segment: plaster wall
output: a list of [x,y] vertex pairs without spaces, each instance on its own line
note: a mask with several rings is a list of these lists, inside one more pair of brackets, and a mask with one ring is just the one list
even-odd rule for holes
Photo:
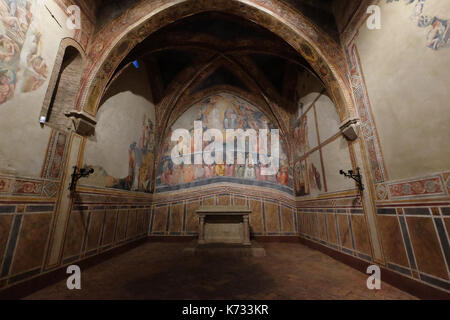
[[[13,15],[7,1],[0,1],[0,16],[4,19],[0,25],[0,34],[2,38],[2,46],[4,51],[0,59],[2,84],[1,84],[0,111],[0,165],[0,174],[17,175],[29,177],[40,177],[51,130],[47,127],[42,128],[39,123],[39,117],[53,67],[61,40],[66,37],[73,37],[77,31],[69,29],[66,25],[67,15],[57,3],[53,1],[26,0],[18,3],[18,13]],[[15,18],[22,24],[20,30],[14,29]],[[45,6],[54,14],[55,20],[51,17]],[[61,27],[56,21],[60,21]],[[86,28],[90,27],[85,23]]]
[[96,127],[95,135],[86,142],[84,165],[95,168],[95,174],[83,181],[83,185],[139,191],[149,191],[152,179],[153,168],[155,110],[152,100],[150,88],[145,67],[136,68],[132,65],[125,69],[114,81],[111,86],[105,94],[104,102],[100,107],[97,116],[98,123]]
[[[449,33],[444,33],[439,21],[425,27],[423,19],[449,22],[450,14],[450,3],[446,1],[432,1],[426,0],[423,8],[415,2],[407,6],[403,1],[387,3],[380,0],[382,28],[378,30],[370,30],[362,23],[356,43],[373,112],[389,177],[393,180],[424,176],[450,169],[450,151],[448,147],[450,139],[450,113],[449,109],[450,93],[450,78],[448,72],[450,65]],[[436,42],[436,37],[444,38],[442,42]]]

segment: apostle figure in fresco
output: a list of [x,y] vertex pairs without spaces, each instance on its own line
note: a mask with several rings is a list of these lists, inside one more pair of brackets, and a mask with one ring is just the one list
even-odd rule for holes
[[256,175],[255,166],[252,162],[250,157],[249,156],[246,162],[245,170],[244,174],[244,178],[249,179],[256,179]]
[[205,170],[204,169],[203,164],[195,164],[194,167],[194,177],[195,181],[199,180],[204,178],[205,174]]
[[205,165],[204,169],[205,171],[205,177],[208,178],[213,178],[215,175],[214,171],[214,167],[211,165]]
[[225,175],[228,177],[234,177],[235,171],[234,173],[235,169],[235,165],[233,164],[227,164],[225,168]]
[[195,180],[194,167],[193,165],[183,165],[183,177],[184,183],[190,183],[194,181]]
[[239,165],[236,165],[235,172],[235,177],[238,178],[244,178],[245,176],[245,166],[241,164],[237,164]]

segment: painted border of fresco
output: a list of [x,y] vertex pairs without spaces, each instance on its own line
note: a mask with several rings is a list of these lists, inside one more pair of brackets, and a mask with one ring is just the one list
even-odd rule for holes
[[283,185],[266,182],[255,180],[244,179],[232,177],[215,177],[213,178],[200,180],[189,183],[171,186],[158,186],[158,183],[160,183],[160,178],[157,179],[157,185],[154,193],[161,193],[165,192],[178,191],[183,189],[203,186],[217,183],[221,183],[225,182],[230,183],[234,183],[252,186],[264,187],[273,189],[291,194],[293,194],[293,188]]

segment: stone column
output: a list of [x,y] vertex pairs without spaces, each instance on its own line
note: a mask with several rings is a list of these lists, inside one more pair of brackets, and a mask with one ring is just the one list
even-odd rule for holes
[[200,216],[199,231],[199,238],[198,243],[200,244],[204,244],[205,242],[205,230],[204,226],[205,222],[205,218],[204,216]]
[[244,236],[244,245],[251,245],[250,239],[249,222],[249,217],[248,215],[244,215],[243,218]]

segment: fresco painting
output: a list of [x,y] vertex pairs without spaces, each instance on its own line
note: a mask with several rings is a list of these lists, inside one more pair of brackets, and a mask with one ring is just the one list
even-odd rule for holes
[[89,179],[89,185],[93,185],[124,190],[143,192],[151,192],[152,188],[152,182],[154,162],[154,147],[155,143],[154,138],[154,123],[150,118],[144,117],[142,125],[142,132],[138,141],[134,141],[129,145],[128,154],[128,175],[124,177],[115,177],[108,173],[106,169],[100,165],[94,165],[86,164],[86,168],[94,168],[95,172]]
[[327,116],[322,119],[318,124],[320,126],[331,126],[334,128],[325,128],[334,133],[339,131],[338,124],[330,123],[328,120],[337,116],[337,112],[331,101],[325,96],[318,93],[310,93],[299,100],[296,120],[291,122],[291,137],[293,141],[294,149],[293,155],[294,157],[294,166],[293,171],[295,196],[305,196],[317,194],[325,191],[324,184],[324,179],[321,168],[320,155],[318,151],[311,152],[311,151],[322,147],[318,142],[318,130],[316,123],[315,111],[319,105],[322,111],[323,105],[319,102],[323,100],[332,105],[326,106]]
[[294,167],[295,181],[295,191],[296,196],[304,196],[309,194],[308,175],[307,167],[307,163],[306,159],[296,162],[296,163]]
[[[171,151],[178,142],[172,142],[170,138],[173,131],[179,128],[186,128],[192,133],[194,129],[194,121],[202,121],[204,132],[209,129],[219,129],[226,138],[226,129],[253,129],[257,131],[261,129],[277,129],[266,116],[255,107],[243,99],[227,93],[220,93],[207,98],[189,108],[173,125],[167,134],[162,149],[163,150],[161,163],[158,172],[156,192],[161,192],[204,185],[216,182],[229,182],[269,187],[292,193],[293,183],[292,173],[290,170],[284,140],[280,139],[279,171],[273,175],[261,175],[262,163],[252,164],[251,158],[257,159],[259,149],[256,154],[249,152],[248,139],[246,143],[246,150],[235,149],[235,164],[216,164],[212,165],[202,164],[174,164],[171,158]],[[245,164],[238,164],[237,159],[238,152],[244,156]],[[194,158],[194,143],[191,141],[191,157]],[[203,149],[211,143],[203,142]],[[222,149],[226,151],[226,140]],[[191,134],[192,140],[195,135]]]
[[306,116],[302,116],[297,122],[294,128],[293,139],[294,137],[294,142],[298,149],[296,149],[296,154],[300,156],[301,155],[307,153],[310,149],[308,134],[308,117]]
[[46,80],[48,75],[48,66],[41,54],[43,45],[38,19],[34,19],[36,7],[36,0],[0,0],[0,105],[13,98],[17,87],[22,92],[30,92],[36,90],[41,87]]
[[[411,19],[416,23],[418,27],[423,28],[427,28],[428,34],[427,32],[426,46],[434,50],[437,50],[450,47],[450,20],[434,15],[430,15],[426,13],[427,6],[430,1],[428,0],[402,0],[408,5],[415,4],[415,5]],[[387,0],[387,3],[398,2],[401,0]]]

